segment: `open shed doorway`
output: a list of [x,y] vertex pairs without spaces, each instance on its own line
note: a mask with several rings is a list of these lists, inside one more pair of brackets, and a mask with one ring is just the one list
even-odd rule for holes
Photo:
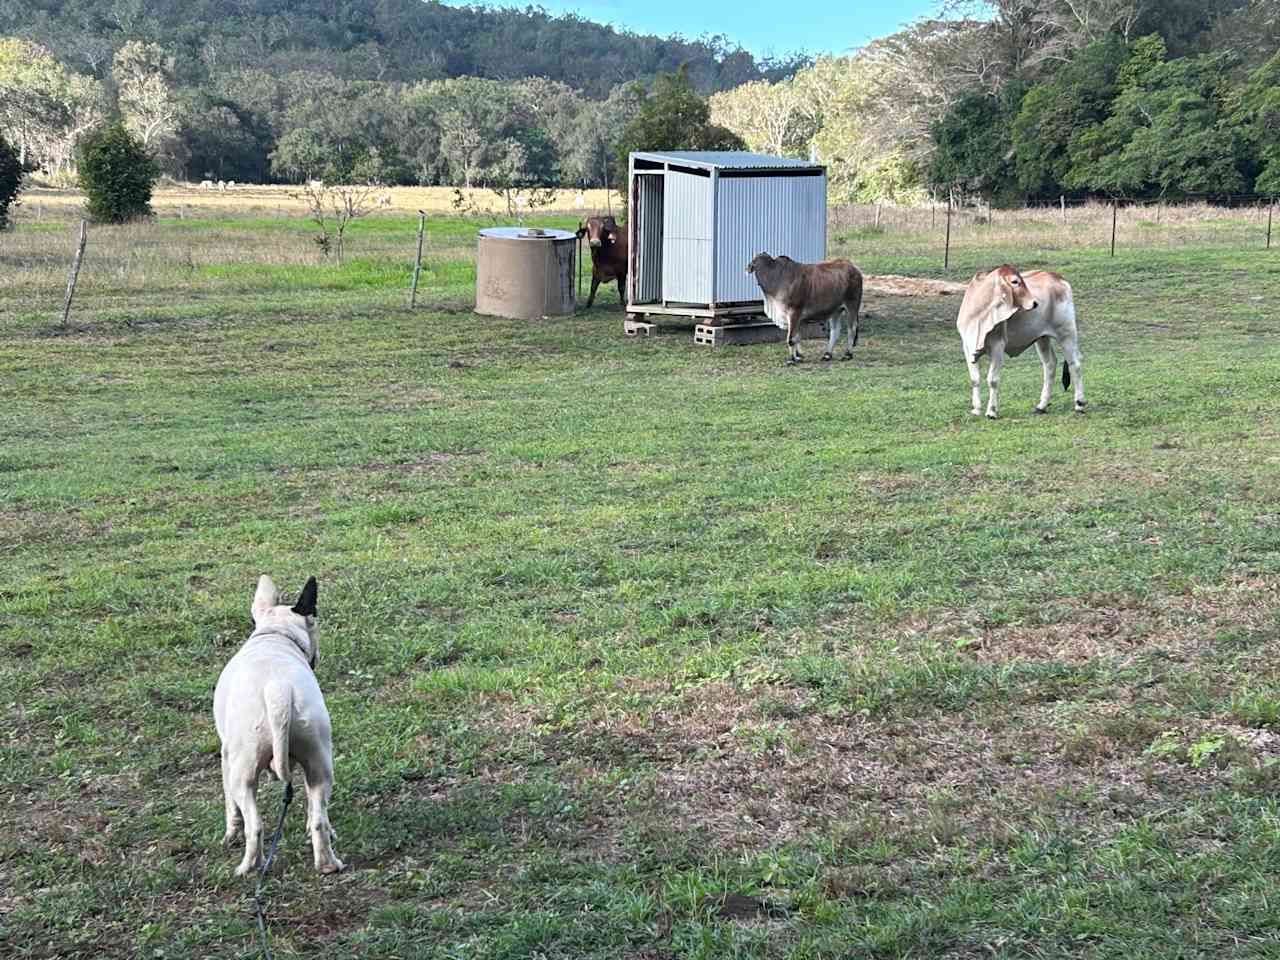
[[636,241],[632,248],[634,252],[633,262],[630,266],[631,289],[629,295],[630,303],[660,303],[662,292],[664,228],[665,170],[636,171],[633,186],[633,203],[636,225]]

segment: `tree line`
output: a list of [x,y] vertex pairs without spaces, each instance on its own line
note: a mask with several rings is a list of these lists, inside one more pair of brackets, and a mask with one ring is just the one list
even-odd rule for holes
[[536,7],[519,9],[459,8],[413,0],[240,0],[234,3],[124,0],[0,0],[0,129],[26,162],[54,179],[73,175],[76,141],[111,116],[120,115],[166,173],[179,178],[272,182],[376,173],[381,182],[407,184],[567,183],[594,187],[618,181],[614,149],[623,127],[636,114],[654,77],[679,71],[702,94],[749,81],[781,79],[808,61],[801,55],[761,60],[719,36],[691,40],[637,35],[570,16],[555,17]]
[[77,139],[116,114],[170,175],[251,182],[374,179],[384,183],[511,187],[542,185],[621,186],[627,150],[734,146],[818,160],[827,165],[830,196],[837,201],[914,200],[951,193],[1010,203],[1088,196],[1163,197],[1280,191],[1280,0],[941,0],[937,14],[847,55],[760,61],[719,37],[693,41],[642,37],[537,9],[495,10],[399,0],[237,0],[233,3],[120,0],[0,0],[0,125],[24,162],[54,177],[71,175]]
[[832,197],[844,201],[913,200],[956,193],[1012,204],[1100,195],[1145,198],[1280,192],[1280,0],[943,0],[937,18],[923,19],[846,57],[823,57],[782,82],[755,81],[711,97],[712,119],[737,133],[754,149],[819,159],[827,165]]

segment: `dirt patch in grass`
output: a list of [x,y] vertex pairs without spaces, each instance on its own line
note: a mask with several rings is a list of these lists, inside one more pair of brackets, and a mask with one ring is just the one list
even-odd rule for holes
[[909,277],[897,275],[879,275],[865,277],[865,288],[867,292],[897,296],[946,296],[963,295],[966,285],[950,281]]
[[1048,661],[1077,664],[1103,657],[1111,658],[1110,666],[1122,668],[1132,664],[1138,657],[1155,649],[1177,661],[1211,651],[1217,638],[1225,631],[1259,632],[1280,621],[1280,578],[1241,578],[1218,586],[1199,588],[1184,595],[1139,601],[1106,596],[1046,602],[1045,617],[1054,617],[1053,622],[983,628],[957,611],[934,616],[915,616],[899,624],[892,632],[911,638],[958,645],[981,662]]
[[360,469],[366,473],[392,472],[407,475],[413,475],[433,472],[461,459],[481,456],[479,452],[458,453],[432,452],[411,461],[393,463],[383,462],[375,462],[364,464]]
[[11,548],[40,543],[81,543],[110,532],[110,524],[92,524],[81,519],[73,511],[66,511],[55,514],[34,510],[0,511],[0,551]]
[[[940,712],[907,719],[874,719],[813,709],[809,693],[784,686],[761,686],[746,690],[715,682],[685,693],[675,705],[642,714],[608,711],[553,734],[536,734],[539,745],[569,782],[597,776],[612,766],[637,771],[626,791],[627,812],[604,813],[591,832],[600,852],[616,850],[610,837],[643,819],[641,807],[655,812],[668,830],[701,836],[721,849],[741,851],[773,847],[840,824],[853,824],[867,835],[858,842],[889,838],[930,845],[985,841],[997,844],[1042,817],[1095,834],[1119,828],[1170,803],[1223,785],[1232,771],[1210,765],[1193,769],[1182,756],[1150,756],[1148,746],[1163,732],[1158,723],[1130,718],[1128,703],[1091,703],[1089,709],[1107,721],[1089,728],[1064,724],[1057,704],[1021,704],[966,717]],[[1263,740],[1242,730],[1239,738],[1252,762],[1275,753],[1274,738]],[[1226,727],[1205,720],[1202,730],[1180,730],[1188,743]],[[538,724],[507,715],[508,728],[534,733]]]

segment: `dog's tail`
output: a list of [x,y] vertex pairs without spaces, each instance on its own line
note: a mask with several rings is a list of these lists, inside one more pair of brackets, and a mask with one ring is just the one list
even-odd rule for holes
[[292,689],[290,685],[268,683],[264,691],[266,718],[271,737],[272,751],[271,770],[280,781],[288,781],[290,769],[290,727],[292,712]]

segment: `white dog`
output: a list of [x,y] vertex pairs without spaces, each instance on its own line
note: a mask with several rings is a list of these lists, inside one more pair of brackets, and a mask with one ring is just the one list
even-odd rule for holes
[[214,694],[214,717],[221,742],[222,774],[226,807],[226,844],[231,844],[242,825],[245,833],[245,854],[235,874],[242,876],[260,865],[262,825],[256,803],[256,789],[260,773],[267,768],[280,780],[287,781],[293,761],[303,768],[307,797],[307,827],[312,839],[315,868],[322,873],[333,873],[344,869],[332,850],[333,832],[326,813],[333,780],[330,719],[313,670],[319,656],[315,622],[317,583],[311,576],[293,608],[279,604],[279,593],[270,577],[262,575],[250,609],[256,628],[221,673]]

